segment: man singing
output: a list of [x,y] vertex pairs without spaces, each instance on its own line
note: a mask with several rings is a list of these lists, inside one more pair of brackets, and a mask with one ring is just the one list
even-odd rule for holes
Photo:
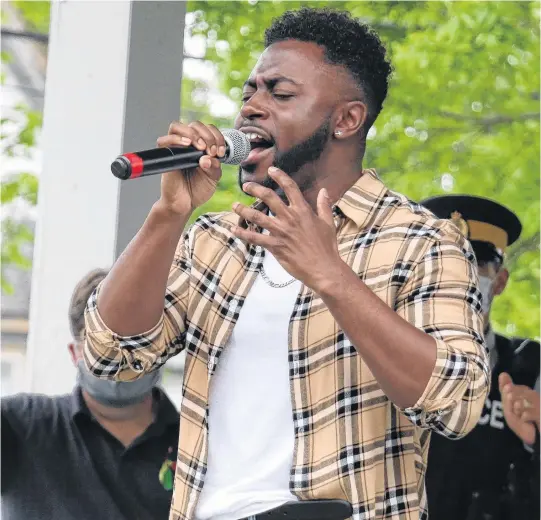
[[301,518],[338,520],[345,517],[306,510],[311,499],[342,499],[352,504],[352,519],[427,519],[424,477],[431,430],[452,438],[463,436],[477,423],[487,392],[489,375],[474,257],[469,243],[449,221],[436,219],[429,211],[386,189],[373,170],[361,168],[367,133],[380,111],[387,92],[391,68],[378,35],[346,13],[325,9],[303,9],[278,17],[265,34],[265,50],[245,84],[242,105],[235,127],[251,137],[252,151],[238,172],[242,190],[258,199],[252,208],[237,203],[231,212],[203,216],[183,235],[191,213],[213,195],[221,174],[218,158],[224,154],[224,138],[212,125],[172,123],[168,135],[158,139],[158,146],[194,146],[207,152],[194,171],[163,174],[161,195],[142,227],[88,303],[85,361],[96,377],[131,380],[156,369],[184,348],[187,352],[179,450],[170,519],[219,520]]

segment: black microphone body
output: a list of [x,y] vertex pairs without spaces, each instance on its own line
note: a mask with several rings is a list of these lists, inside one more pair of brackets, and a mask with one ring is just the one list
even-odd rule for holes
[[[197,167],[202,156],[206,155],[206,151],[201,151],[192,146],[188,147],[180,147],[158,148],[123,154],[117,157],[111,165],[111,172],[118,178],[124,180],[137,178],[145,176],[159,174],[174,170],[185,170]],[[218,159],[223,163],[237,165],[246,159],[251,150],[250,141],[245,134],[236,130],[222,130],[226,146],[226,151],[224,157]]]

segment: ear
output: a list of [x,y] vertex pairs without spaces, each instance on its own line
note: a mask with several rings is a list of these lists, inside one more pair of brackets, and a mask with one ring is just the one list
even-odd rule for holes
[[498,272],[495,278],[493,285],[493,292],[494,296],[500,295],[504,290],[507,284],[509,277],[509,271],[505,268],[502,267]]
[[80,359],[82,359],[82,355],[79,347],[76,343],[72,342],[71,341],[68,345],[68,350],[70,354],[71,359],[74,366],[77,366]]
[[335,138],[340,139],[345,139],[360,132],[364,138],[364,132],[363,127],[368,115],[368,108],[366,104],[361,101],[351,101],[341,104],[336,122],[332,131]]

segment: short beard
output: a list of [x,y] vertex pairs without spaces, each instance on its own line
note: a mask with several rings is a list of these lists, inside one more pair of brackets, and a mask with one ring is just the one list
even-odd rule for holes
[[[330,121],[330,116],[308,138],[289,149],[283,152],[277,151],[273,165],[283,171],[298,183],[300,190],[304,191],[310,187],[314,180],[309,176],[303,179],[298,179],[298,174],[302,167],[319,159],[325,148],[329,137]],[[286,199],[285,195],[279,185],[271,178],[268,175],[259,185],[269,188],[276,192],[282,199]],[[242,171],[249,173],[254,173],[256,165],[250,165],[244,168],[239,168],[239,185],[242,191]]]

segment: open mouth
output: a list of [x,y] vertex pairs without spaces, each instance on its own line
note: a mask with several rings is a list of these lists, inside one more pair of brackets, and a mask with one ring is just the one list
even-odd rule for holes
[[241,166],[256,163],[260,161],[266,153],[270,153],[270,149],[274,147],[274,141],[265,137],[260,134],[256,132],[246,132],[251,144],[251,150],[247,158],[241,164]]

